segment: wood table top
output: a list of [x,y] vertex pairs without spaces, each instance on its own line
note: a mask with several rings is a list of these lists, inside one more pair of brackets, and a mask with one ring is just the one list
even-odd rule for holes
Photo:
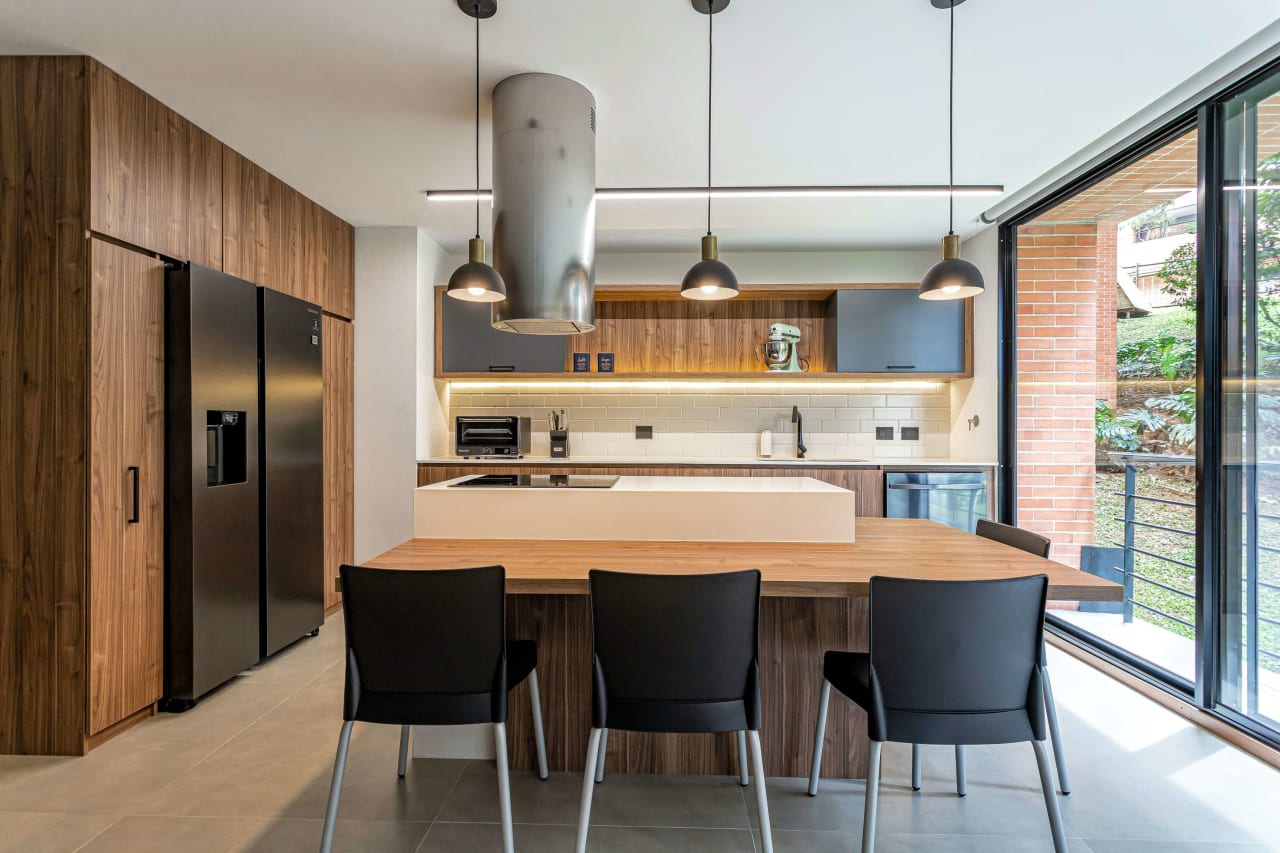
[[1050,600],[1120,601],[1124,598],[1122,585],[929,520],[862,517],[856,521],[856,542],[847,544],[614,541],[566,541],[479,539],[412,539],[364,563],[371,567],[423,570],[500,565],[505,566],[509,594],[587,594],[590,569],[689,574],[756,568],[762,572],[762,595],[785,597],[856,597],[868,595],[870,578],[877,575],[942,580],[976,580],[1047,574]]

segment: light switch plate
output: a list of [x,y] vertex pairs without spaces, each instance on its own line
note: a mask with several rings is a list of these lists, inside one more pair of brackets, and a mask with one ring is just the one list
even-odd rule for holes
[[875,434],[876,440],[893,440],[894,436],[894,428],[890,427],[875,427]]
[[908,441],[916,441],[920,440],[920,427],[901,427],[901,440]]

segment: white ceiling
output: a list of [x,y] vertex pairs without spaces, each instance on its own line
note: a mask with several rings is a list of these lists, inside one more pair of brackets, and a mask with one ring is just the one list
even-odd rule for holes
[[[474,212],[468,205],[427,203],[420,190],[471,186],[473,22],[446,0],[0,0],[0,53],[89,53],[355,225],[421,225],[450,251],[462,251]],[[946,15],[922,0],[735,0],[716,20],[715,179],[716,184],[849,184],[946,182]],[[1277,18],[1275,0],[972,0],[957,9],[957,182],[1003,184],[1011,192],[1069,156]],[[594,92],[598,105],[598,181],[601,186],[697,185],[704,181],[706,21],[683,0],[500,0],[499,14],[481,26],[485,96],[501,78],[525,71],[553,72],[576,79]],[[946,199],[718,200],[714,222],[723,250],[902,248],[935,245],[946,226]],[[696,250],[704,213],[698,201],[600,203],[598,244],[602,250]],[[996,199],[958,199],[962,235],[978,230],[974,217]],[[488,126],[482,136],[482,182],[488,185]]]

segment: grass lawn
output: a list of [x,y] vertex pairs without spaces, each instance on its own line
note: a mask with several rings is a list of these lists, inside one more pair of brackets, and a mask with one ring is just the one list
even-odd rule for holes
[[1195,324],[1195,312],[1184,308],[1170,308],[1154,312],[1145,317],[1122,319],[1117,320],[1117,341],[1119,345],[1157,338],[1162,333],[1170,334],[1182,340],[1194,341],[1196,329]]

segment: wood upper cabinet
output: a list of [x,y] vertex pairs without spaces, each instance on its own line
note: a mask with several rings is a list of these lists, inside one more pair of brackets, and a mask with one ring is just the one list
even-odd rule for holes
[[94,735],[159,700],[163,686],[163,541],[164,388],[163,357],[164,264],[155,258],[95,239],[91,241],[89,571],[88,665],[89,669],[88,735]]
[[90,193],[89,227],[94,231],[153,252],[215,268],[222,268],[223,242],[222,232],[223,146],[217,140],[101,64],[88,59],[88,82]]
[[354,361],[354,332],[352,323],[326,315],[323,319],[322,339],[324,343],[323,354],[324,409],[323,426],[324,472],[324,606],[327,611],[339,604],[342,598],[336,588],[339,566],[354,560],[353,462],[354,442],[353,419],[354,395],[353,367]]
[[354,315],[353,227],[233,150],[224,147],[222,168],[225,233],[224,272],[319,305],[327,312],[350,319]]

